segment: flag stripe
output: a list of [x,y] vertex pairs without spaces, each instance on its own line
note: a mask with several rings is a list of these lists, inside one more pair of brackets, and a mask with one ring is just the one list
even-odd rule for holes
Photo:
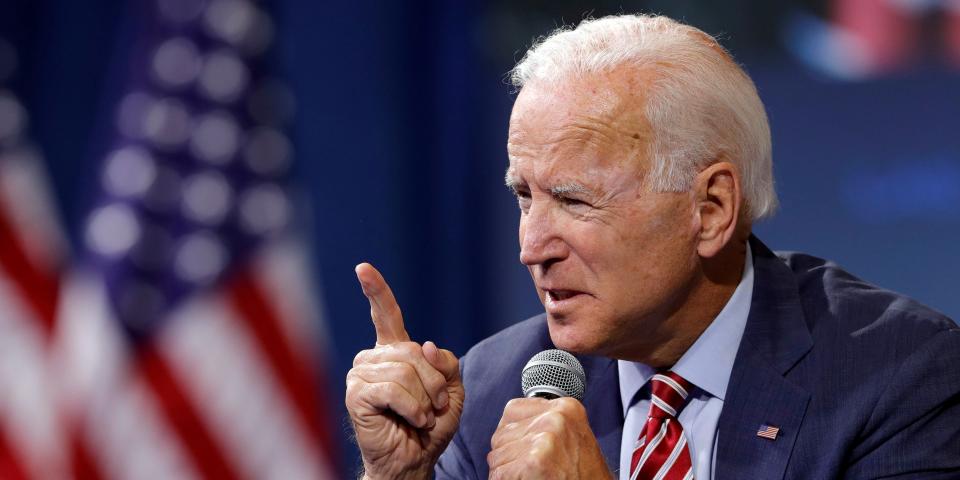
[[315,387],[321,377],[307,368],[308,362],[296,357],[289,343],[285,340],[276,311],[267,299],[248,270],[242,270],[237,272],[227,286],[230,298],[239,315],[258,343],[265,356],[274,375],[281,385],[296,412],[316,443],[317,453],[322,456],[327,464],[331,462],[334,452],[332,439],[329,430],[322,429],[322,419],[319,412],[330,411],[325,398],[317,394]]
[[42,330],[46,338],[50,337],[54,327],[59,287],[57,275],[49,274],[31,263],[28,259],[23,243],[15,231],[13,225],[0,204],[0,246],[0,266],[7,272],[9,277],[18,288],[18,293],[25,301],[32,312],[31,318],[35,319]]
[[[0,269],[6,271],[5,279],[9,280],[8,285],[14,289],[23,306],[30,310],[24,315],[38,328],[43,344],[37,346],[47,351],[54,340],[54,332],[60,297],[60,279],[50,266],[41,266],[30,260],[22,234],[3,207],[4,202],[0,201],[0,247]],[[59,421],[65,433],[65,453],[67,457],[67,467],[75,479],[84,480],[101,480],[103,476],[92,457],[88,446],[74,418],[67,411],[53,411],[54,421]],[[23,464],[14,458],[10,444],[0,447],[4,451],[0,478],[16,478],[17,463]],[[29,177],[22,180],[31,185],[37,183],[38,179]],[[16,301],[8,297],[7,301]],[[6,308],[11,308],[5,302]]]
[[[222,295],[205,295],[193,300],[173,314],[171,321],[159,340],[159,344],[174,369],[180,372],[184,387],[194,399],[204,399],[197,402],[201,415],[209,419],[210,431],[221,444],[230,461],[236,463],[242,474],[250,478],[314,479],[334,477],[322,464],[323,458],[316,453],[315,445],[299,417],[290,407],[254,338],[241,324],[237,314],[226,302]],[[284,448],[276,448],[282,440]]]
[[[30,480],[23,466],[23,461],[21,460],[19,452],[14,450],[14,445],[7,441],[4,425],[0,424],[0,478],[12,480]],[[0,417],[0,421],[4,420]]]
[[112,479],[164,480],[174,478],[180,480],[201,480],[196,467],[170,422],[163,415],[162,408],[156,395],[140,372],[126,367],[133,367],[134,363],[128,363],[114,375],[110,382],[112,387],[97,393],[97,398],[84,422],[86,436],[106,477]]
[[61,437],[58,423],[53,370],[49,361],[50,343],[49,338],[18,291],[17,285],[0,271],[0,419],[7,439],[17,454],[18,462],[31,478],[59,478],[63,476],[64,444]]
[[197,470],[204,477],[213,480],[227,480],[240,478],[232,465],[227,462],[224,453],[213,438],[198,414],[196,406],[184,391],[164,358],[151,345],[142,345],[138,353],[137,365],[140,369],[146,382],[150,385],[156,395],[162,414],[176,433]]
[[320,365],[319,360],[328,349],[328,337],[320,334],[322,321],[320,317],[321,308],[316,293],[319,289],[304,265],[311,264],[309,253],[303,244],[293,238],[283,238],[262,246],[256,254],[252,256],[251,271],[258,273],[253,277],[267,299],[269,298],[279,320],[286,340],[300,358],[310,358],[314,360],[310,365]]
[[76,480],[101,480],[105,478],[103,474],[100,466],[93,455],[86,440],[82,435],[82,431],[76,423],[72,422],[68,426],[69,456],[69,468]]

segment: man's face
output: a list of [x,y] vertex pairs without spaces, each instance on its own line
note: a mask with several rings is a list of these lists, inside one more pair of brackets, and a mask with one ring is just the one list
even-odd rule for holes
[[651,193],[643,183],[648,166],[647,147],[652,134],[643,114],[643,79],[616,72],[552,85],[527,84],[519,94],[512,113],[508,143],[509,167],[506,178],[517,194],[520,209],[519,236],[522,263],[527,265],[547,314],[551,338],[558,347],[575,352],[638,359],[672,334],[671,315],[685,302],[694,282],[697,265],[696,240],[699,227],[692,193]]

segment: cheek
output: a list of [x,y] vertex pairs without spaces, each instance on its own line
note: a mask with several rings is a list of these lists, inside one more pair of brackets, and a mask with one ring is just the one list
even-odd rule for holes
[[671,276],[686,270],[691,258],[696,252],[695,229],[686,211],[675,211],[659,215],[638,215],[624,224],[624,228],[619,229],[614,239],[609,242],[607,256],[612,265],[622,276],[653,288]]

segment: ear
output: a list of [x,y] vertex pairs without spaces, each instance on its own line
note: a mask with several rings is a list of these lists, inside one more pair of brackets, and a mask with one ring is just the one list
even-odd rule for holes
[[697,200],[697,212],[700,218],[698,253],[702,258],[711,258],[720,252],[730,241],[736,232],[742,207],[742,200],[739,169],[731,162],[719,162],[711,165],[697,175],[694,186]]

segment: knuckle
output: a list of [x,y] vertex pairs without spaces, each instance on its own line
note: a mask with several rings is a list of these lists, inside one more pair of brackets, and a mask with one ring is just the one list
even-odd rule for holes
[[570,397],[560,397],[562,398],[555,399],[552,404],[556,409],[566,411],[572,411],[576,409],[579,404],[578,401]]
[[581,402],[573,398],[565,397],[564,398],[556,399],[555,404],[559,410],[565,414],[575,417],[581,417],[586,416],[585,408]]
[[431,370],[426,373],[422,379],[425,387],[433,393],[438,394],[445,389],[447,384],[444,376],[435,370]]
[[504,438],[510,434],[518,428],[518,424],[511,422],[501,426],[496,430],[491,438],[491,447],[495,449],[502,443]]
[[370,350],[362,350],[356,354],[353,360],[353,366],[355,367],[361,364],[368,363],[368,359],[370,355]]
[[374,395],[379,396],[386,399],[392,398],[396,395],[397,391],[394,387],[395,384],[387,382],[382,382],[380,383],[371,384],[367,384],[364,388]]
[[355,381],[348,379],[345,391],[345,404],[349,407],[350,405],[357,396],[358,392],[357,391],[358,389]]
[[397,378],[404,383],[409,384],[416,381],[418,377],[413,366],[408,363],[402,362],[390,362],[381,366],[388,374]]
[[564,415],[557,411],[549,411],[542,414],[536,421],[538,430],[544,433],[548,433],[554,431],[559,431],[565,428],[566,423],[566,419]]
[[543,447],[551,447],[556,444],[557,436],[554,432],[548,431],[542,431],[534,434],[533,439],[533,443],[538,446]]
[[356,371],[356,369],[352,369],[347,373],[346,380],[346,385],[348,390],[353,386],[360,380],[359,376]]
[[414,342],[409,341],[405,342],[400,342],[393,345],[392,347],[405,356],[412,357],[422,356],[422,353],[420,345]]
[[419,376],[414,366],[405,362],[390,362],[379,367],[385,371],[386,375],[392,379],[390,383],[398,394],[406,391],[411,396],[412,396],[421,407],[428,406],[432,406],[431,400],[424,390]]
[[346,379],[346,393],[348,398],[359,395],[362,388],[368,384],[353,368],[352,370],[348,372]]

